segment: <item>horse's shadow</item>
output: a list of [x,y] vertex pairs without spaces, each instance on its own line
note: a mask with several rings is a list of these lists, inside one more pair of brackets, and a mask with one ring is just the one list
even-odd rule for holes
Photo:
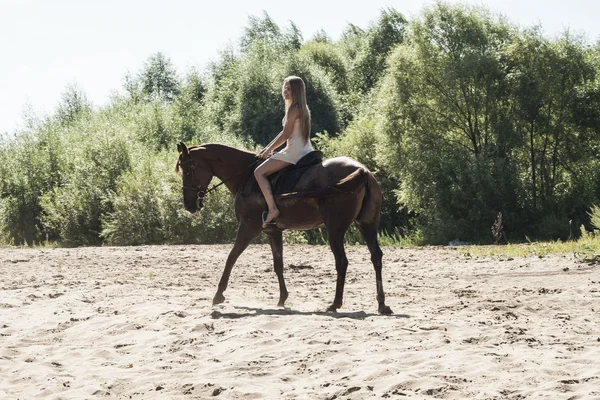
[[[351,312],[339,312],[317,311],[304,311],[294,310],[286,307],[278,309],[267,309],[237,306],[233,307],[242,311],[239,312],[222,312],[215,310],[211,312],[211,318],[216,319],[236,319],[248,317],[254,317],[268,315],[268,316],[275,315],[279,316],[298,315],[313,316],[333,318],[345,318],[359,320],[363,320],[370,317],[382,316],[376,313],[368,313],[363,311]],[[407,314],[394,314],[381,317],[394,318],[411,318],[411,316]]]

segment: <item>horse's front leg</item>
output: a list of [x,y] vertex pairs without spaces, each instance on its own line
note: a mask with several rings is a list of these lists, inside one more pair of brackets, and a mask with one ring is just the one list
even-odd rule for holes
[[267,233],[271,247],[273,257],[274,267],[275,272],[277,276],[279,282],[280,296],[278,304],[279,307],[284,307],[285,302],[288,297],[288,292],[285,283],[283,275],[283,248],[282,231],[278,230],[274,230]]
[[225,302],[224,292],[227,288],[231,271],[238,258],[247,247],[253,238],[257,236],[260,232],[260,226],[255,227],[242,224],[239,226],[234,246],[228,256],[224,270],[218,286],[218,290],[213,299],[213,305],[219,304]]

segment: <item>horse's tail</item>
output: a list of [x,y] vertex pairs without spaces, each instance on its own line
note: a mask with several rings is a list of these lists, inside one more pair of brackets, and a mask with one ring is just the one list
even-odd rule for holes
[[336,183],[334,185],[319,189],[288,193],[277,195],[276,197],[284,199],[299,198],[319,198],[337,194],[349,194],[355,192],[363,187],[367,184],[370,175],[366,169],[361,167],[355,171]]
[[367,172],[366,186],[366,190],[362,206],[356,220],[360,223],[363,222],[373,224],[376,228],[379,224],[382,202],[382,192],[379,184],[371,172]]
[[367,184],[368,178],[368,173],[366,169],[361,167],[354,172],[343,179],[330,188],[331,192],[335,192],[350,193],[354,192],[358,190]]

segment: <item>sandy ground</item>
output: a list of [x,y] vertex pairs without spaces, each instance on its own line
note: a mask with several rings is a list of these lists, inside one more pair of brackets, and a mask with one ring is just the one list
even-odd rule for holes
[[381,316],[376,313],[375,278],[366,247],[348,247],[349,266],[344,305],[337,314],[324,312],[334,296],[335,270],[329,248],[320,246],[286,246],[284,252],[286,278],[290,296],[284,309],[277,307],[278,287],[267,245],[253,245],[243,254],[234,269],[224,304],[213,307],[211,302],[230,247],[226,246],[169,246],[56,249],[0,249],[0,399],[91,399],[95,398],[156,399],[353,399],[376,398],[514,399],[533,398],[568,399],[600,399],[600,265],[585,263],[570,254],[511,259],[469,258],[453,248],[384,248],[384,285],[393,316]]

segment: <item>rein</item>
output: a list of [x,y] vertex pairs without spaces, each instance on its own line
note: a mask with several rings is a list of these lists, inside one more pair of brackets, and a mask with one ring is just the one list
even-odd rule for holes
[[[203,190],[200,184],[196,186],[182,185],[182,190],[197,190],[197,197],[196,204],[198,209],[202,208],[203,202],[205,196],[230,180],[239,176],[246,172],[249,168],[254,166],[259,163],[263,159],[257,157],[253,162],[248,165],[239,172],[223,180],[219,183],[214,185],[206,190]],[[196,164],[195,160],[190,160],[185,163],[192,163],[192,180],[196,182],[195,176]],[[178,165],[182,166],[181,160]]]

